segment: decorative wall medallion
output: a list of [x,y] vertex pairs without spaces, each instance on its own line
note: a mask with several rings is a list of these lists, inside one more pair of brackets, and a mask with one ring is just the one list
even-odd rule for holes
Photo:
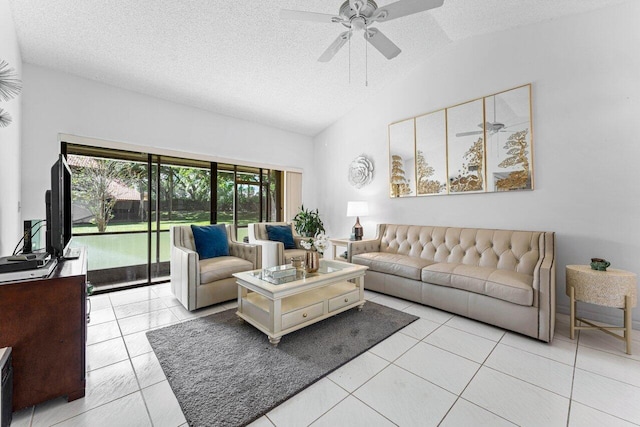
[[7,127],[12,122],[12,118],[10,114],[4,110],[0,108],[0,127]]
[[349,167],[349,183],[359,189],[367,185],[372,181],[374,168],[372,161],[368,159],[363,155],[358,157],[352,161]]
[[15,69],[11,68],[7,62],[3,60],[0,60],[0,100],[4,101],[8,101],[20,94],[22,87],[22,82],[17,76]]

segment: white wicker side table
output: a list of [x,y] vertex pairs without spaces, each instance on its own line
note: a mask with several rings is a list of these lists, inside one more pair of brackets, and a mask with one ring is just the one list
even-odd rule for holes
[[[626,354],[631,354],[631,337],[632,331],[631,316],[632,308],[637,305],[637,283],[636,274],[622,270],[612,269],[605,271],[592,270],[589,265],[566,265],[566,293],[570,298],[570,338],[575,339],[575,330],[586,329],[598,329],[626,342]],[[576,316],[576,301],[595,304],[608,307],[621,308],[624,312],[624,327],[606,327],[597,325]],[[576,320],[581,322],[591,326],[576,326]],[[613,330],[623,330],[623,335],[611,332]]]

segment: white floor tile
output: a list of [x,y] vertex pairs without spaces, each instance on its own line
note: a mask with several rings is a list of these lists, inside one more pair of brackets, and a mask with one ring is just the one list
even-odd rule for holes
[[455,404],[439,427],[461,427],[465,426],[482,427],[512,427],[516,425],[476,405],[463,399],[458,399]]
[[497,327],[473,320],[460,316],[455,316],[446,322],[446,326],[454,328],[494,341],[499,341],[505,333],[505,330]]
[[496,345],[495,341],[489,340],[476,335],[443,325],[423,340],[425,342],[458,355],[474,361],[481,364],[487,357]]
[[90,320],[90,325],[95,325],[116,320],[116,318],[113,309],[110,307],[98,310],[97,311],[93,306],[89,314]]
[[441,326],[440,324],[426,319],[420,318],[410,324],[404,328],[400,330],[400,332],[411,337],[421,340]]
[[203,308],[193,311],[189,311],[185,309],[182,305],[174,306],[169,308],[176,318],[182,320],[186,320],[193,319],[221,312],[229,309],[223,304],[218,304],[213,306]]
[[160,297],[160,300],[168,307],[172,307],[179,306],[182,304],[181,303],[178,299],[173,296],[167,296],[163,297]]
[[624,357],[640,361],[640,342],[636,341],[632,341],[631,355],[626,354],[626,348],[624,342],[600,331],[596,330],[581,330],[580,335],[579,344],[604,351]]
[[153,352],[149,352],[136,357],[131,358],[131,362],[133,366],[141,388],[145,388],[162,381],[167,380],[157,358]]
[[134,289],[114,292],[108,294],[114,307],[117,306],[157,298],[157,296],[151,289],[143,288],[136,288]]
[[486,366],[561,395],[568,398],[570,397],[573,378],[573,367],[568,365],[509,346],[499,344],[491,354],[485,363]]
[[151,346],[146,335],[146,331],[142,331],[144,332],[140,332],[124,336],[124,341],[128,351],[130,357],[134,357],[153,351]]
[[451,319],[454,315],[450,313],[420,304],[415,303],[402,310],[406,312],[434,322],[442,324],[446,322]]
[[65,398],[60,398],[46,402],[36,406],[33,419],[32,427],[49,426],[72,417],[139,390],[138,384],[130,361],[126,360],[106,367],[87,372],[85,397],[68,403]]
[[621,419],[573,401],[571,405],[569,420],[569,427],[631,427],[636,425]]
[[573,399],[578,402],[617,417],[633,423],[640,424],[640,411],[638,408],[638,402],[640,402],[640,388],[636,387],[596,374],[576,368],[574,378]]
[[12,413],[12,420],[10,425],[13,427],[30,427],[34,410],[33,406]]
[[[262,416],[255,421],[249,424],[248,423],[248,427],[274,427],[274,425],[266,416]],[[185,427],[188,424],[184,424]]]
[[108,294],[102,294],[100,295],[94,295],[89,297],[91,304],[91,310],[99,310],[104,309],[111,308],[111,301]]
[[401,311],[413,304],[412,302],[402,299],[386,295],[380,295],[372,302],[382,305]]
[[158,298],[154,299],[146,300],[123,305],[115,306],[114,310],[116,318],[120,319],[163,309],[168,307]]
[[150,287],[153,292],[159,297],[162,297],[173,296],[170,283],[165,283],[157,285],[153,285]]
[[408,336],[401,333],[395,333],[395,334],[384,340],[369,350],[370,352],[391,362],[395,360],[410,348],[419,342],[419,341],[414,338]]
[[440,422],[456,400],[456,396],[429,382],[394,365],[390,365],[354,393],[356,397],[391,421],[399,425],[414,426],[435,426]]
[[140,391],[109,403],[65,421],[57,425],[61,427],[84,427],[88,426],[95,427],[134,426],[138,427],[151,426],[151,422],[148,415]]
[[112,321],[95,325],[89,325],[87,329],[87,339],[86,344],[89,345],[95,344],[104,341],[120,337],[120,329],[118,324],[116,320]]
[[178,322],[178,318],[168,309],[165,309],[143,314],[117,320],[124,336],[125,335],[148,330],[173,323]]
[[513,333],[508,333],[501,339],[500,343],[521,349],[522,350],[555,360],[568,365],[573,366],[575,362],[575,358],[577,345],[576,341],[570,342],[559,340],[555,340],[551,343],[547,343],[528,337]]
[[154,427],[175,427],[187,422],[172,389],[167,381],[163,381],[150,387],[142,389],[143,396],[147,406]]
[[463,398],[472,402],[501,417],[521,426],[566,426],[569,407],[569,399],[483,366],[476,375],[462,395]]
[[374,426],[379,427],[390,426],[394,426],[394,424],[353,396],[349,396],[343,400],[312,424],[313,427],[333,427],[338,426],[361,427],[369,427]]
[[480,364],[425,343],[421,342],[401,356],[394,364],[403,368],[453,393],[459,395],[464,389],[480,367]]
[[348,395],[344,390],[329,380],[324,378],[291,398],[269,412],[267,416],[277,427],[296,427],[308,425],[338,403]]
[[[556,323],[555,328],[554,339],[558,339],[567,341],[571,342],[570,333],[570,320],[568,315],[556,313]],[[576,331],[576,338],[577,338],[579,331]]]
[[379,293],[367,290],[364,291],[364,296],[366,300],[372,300],[372,299],[381,295]]
[[344,365],[335,371],[328,375],[328,378],[349,392],[352,392],[374,376],[387,366],[390,362],[370,352],[366,352]]
[[585,370],[595,373],[629,384],[640,387],[640,361],[635,360],[619,356],[615,354],[606,352],[583,346],[579,346],[576,363],[576,367]]
[[86,366],[88,372],[120,361],[126,360],[128,356],[122,337],[118,337],[110,340],[87,346],[86,351]]

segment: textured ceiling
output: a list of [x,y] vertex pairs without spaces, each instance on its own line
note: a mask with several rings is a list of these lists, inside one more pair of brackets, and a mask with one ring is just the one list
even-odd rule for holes
[[[281,8],[337,14],[343,0],[109,0],[10,0],[24,62],[55,69],[115,86],[227,115],[313,136],[345,115],[390,82],[405,74],[453,41],[613,5],[626,0],[446,0],[441,8],[375,25],[403,50],[398,57],[388,60],[369,46],[368,52],[368,87],[365,87],[365,42],[360,34],[351,41],[351,61],[348,44],[327,64],[316,60],[344,28],[339,24],[285,21],[278,17]],[[378,0],[379,7],[394,0]],[[351,80],[349,84],[349,61],[351,65]]]

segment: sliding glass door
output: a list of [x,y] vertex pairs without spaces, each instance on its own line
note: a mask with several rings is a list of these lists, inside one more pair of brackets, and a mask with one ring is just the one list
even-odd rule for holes
[[280,171],[189,159],[130,152],[63,143],[62,151],[66,154],[73,173],[72,197],[73,245],[87,246],[89,253],[89,280],[99,288],[104,287],[145,284],[168,280],[170,273],[170,229],[172,225],[203,225],[217,223],[234,224],[237,231],[236,239],[242,241],[247,235],[248,223],[281,220],[281,183],[283,173]]

